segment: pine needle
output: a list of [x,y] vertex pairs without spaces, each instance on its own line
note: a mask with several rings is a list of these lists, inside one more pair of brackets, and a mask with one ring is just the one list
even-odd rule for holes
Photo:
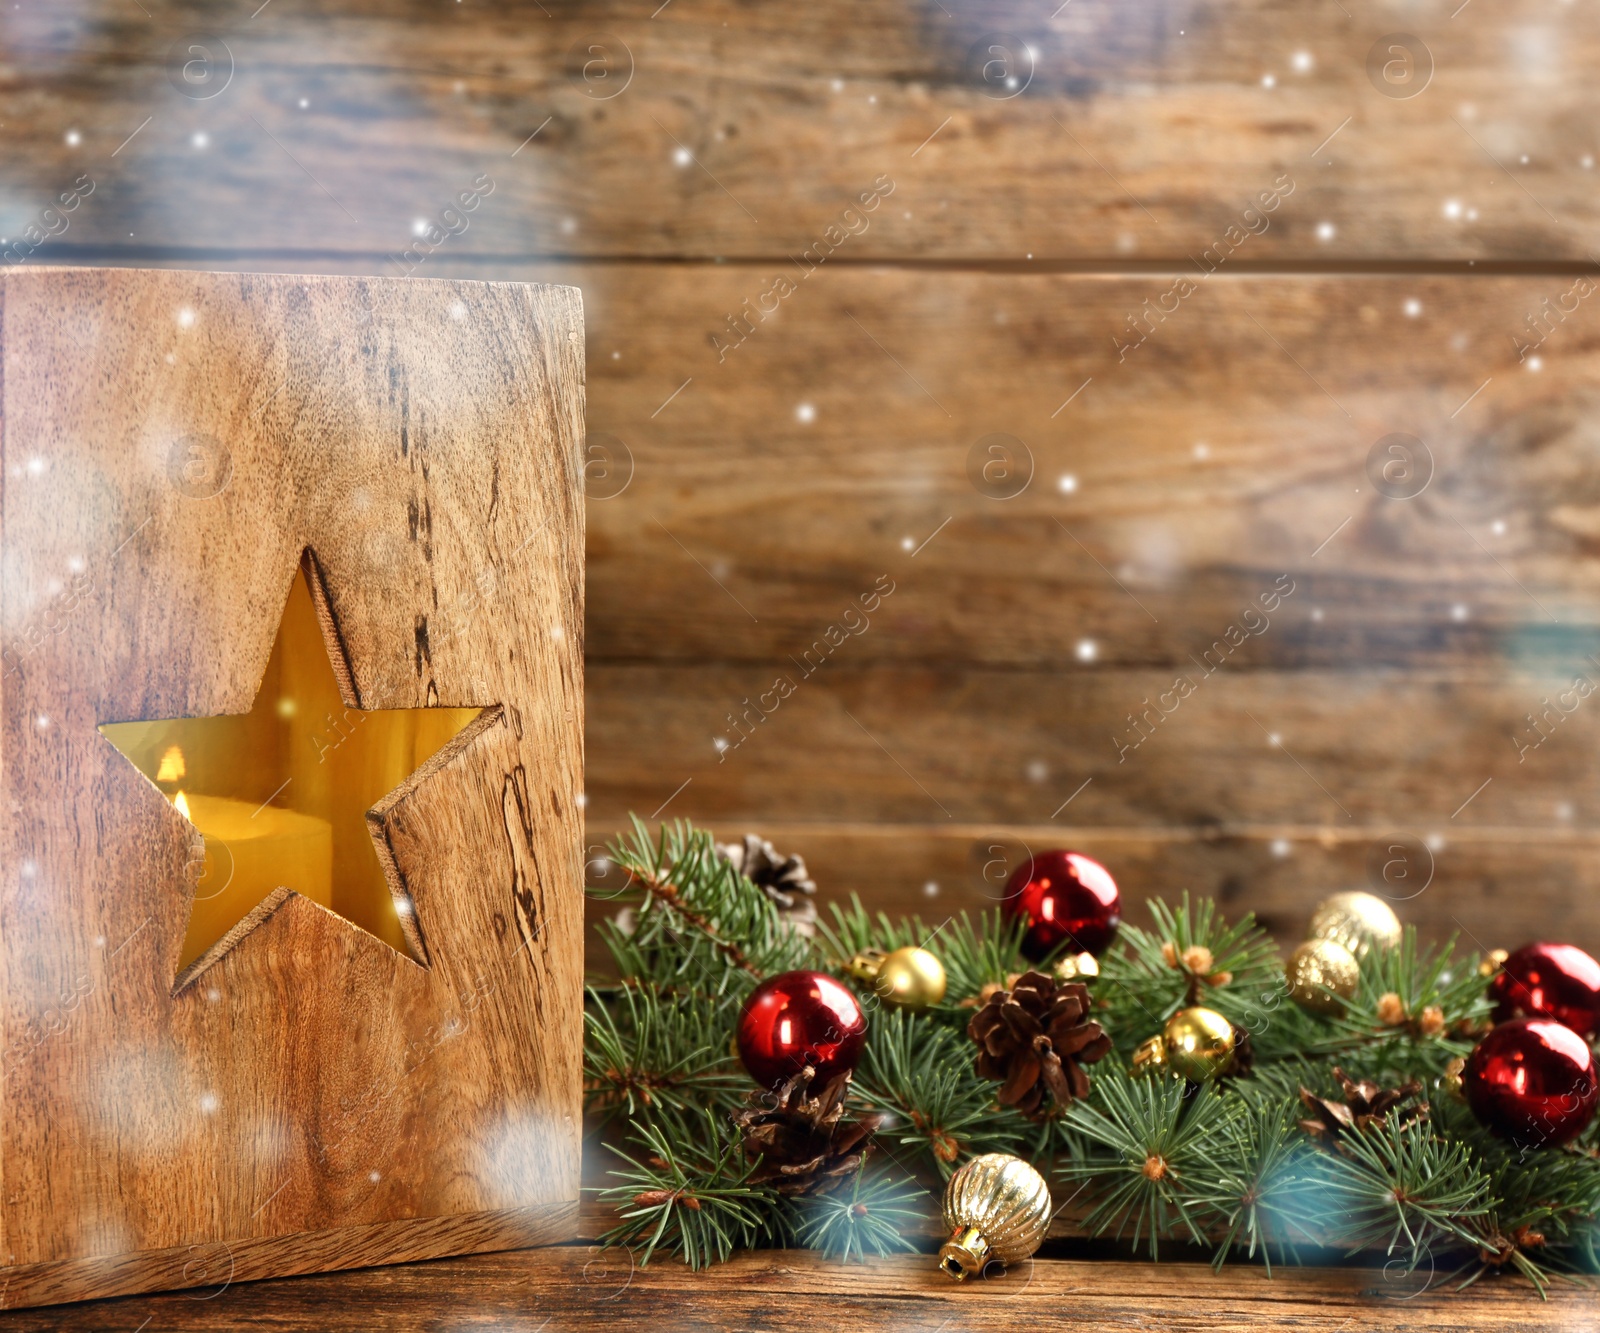
[[1239,1113],[1240,1102],[1224,1098],[1213,1086],[1190,1089],[1177,1077],[1131,1078],[1119,1071],[1097,1077],[1088,1102],[1074,1103],[1065,1114],[1066,1123],[1105,1155],[1064,1165],[1061,1173],[1066,1180],[1088,1180],[1096,1202],[1084,1225],[1094,1236],[1112,1231],[1119,1240],[1131,1227],[1133,1245],[1148,1237],[1151,1258],[1159,1258],[1159,1239],[1178,1234],[1179,1224],[1197,1244],[1206,1240],[1198,1224],[1207,1173],[1215,1176],[1216,1164],[1211,1152],[1229,1118]]
[[911,1182],[882,1177],[869,1178],[864,1170],[856,1172],[849,1190],[797,1201],[799,1219],[794,1231],[798,1243],[844,1261],[919,1249],[915,1238],[922,1232],[933,1210],[928,1192]]
[[974,1049],[966,1034],[907,1013],[890,1011],[877,1017],[854,1086],[863,1103],[892,1117],[878,1133],[920,1150],[940,1176],[947,1178],[962,1159],[982,1152],[1016,1152],[1029,1126],[1014,1110],[995,1105],[995,1084],[978,1078],[974,1069]]
[[[600,1191],[600,1200],[617,1207],[622,1221],[601,1237],[602,1244],[624,1244],[634,1251],[642,1268],[662,1246],[695,1269],[726,1260],[737,1249],[752,1247],[771,1233],[771,1216],[779,1201],[771,1187],[749,1183],[757,1164],[745,1161],[741,1146],[723,1119],[706,1113],[673,1125],[668,1122],[636,1125],[638,1141],[650,1155],[644,1162],[618,1151],[631,1169],[611,1171],[620,1184]],[[689,1145],[698,1143],[705,1146],[699,1152]]]

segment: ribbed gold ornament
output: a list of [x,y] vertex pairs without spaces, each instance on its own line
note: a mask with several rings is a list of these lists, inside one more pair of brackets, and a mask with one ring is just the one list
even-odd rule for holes
[[1209,1081],[1223,1072],[1231,1062],[1237,1039],[1233,1025],[1220,1012],[1196,1006],[1180,1010],[1167,1020],[1163,1034],[1167,1067],[1194,1083]]
[[942,963],[931,951],[917,946],[908,946],[885,953],[878,949],[864,950],[853,957],[847,965],[847,971],[858,980],[871,984],[886,1004],[911,1010],[920,1010],[938,1004],[946,993],[947,979]]
[[1327,1015],[1339,1012],[1347,1001],[1355,995],[1359,980],[1359,965],[1354,955],[1343,945],[1333,939],[1311,939],[1298,946],[1289,957],[1285,969],[1285,978],[1292,1000],[1310,1012]]
[[957,1282],[982,1274],[988,1263],[1015,1264],[1035,1253],[1043,1241],[1053,1209],[1045,1179],[1029,1164],[1010,1154],[991,1153],[977,1156],[953,1174],[944,1195],[944,1224],[952,1233],[939,1252],[939,1267]]
[[1402,934],[1401,924],[1388,904],[1374,894],[1353,891],[1334,894],[1319,904],[1312,916],[1308,933],[1314,939],[1330,939],[1342,945],[1358,959],[1364,958],[1371,949],[1389,950],[1399,946]]

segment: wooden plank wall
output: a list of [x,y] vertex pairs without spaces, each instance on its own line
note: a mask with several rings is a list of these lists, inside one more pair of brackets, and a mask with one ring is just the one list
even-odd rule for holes
[[[596,850],[632,810],[764,833],[807,856],[825,893],[932,916],[989,903],[1026,849],[1072,844],[1106,859],[1132,901],[1191,888],[1255,910],[1287,940],[1329,889],[1382,885],[1408,920],[1491,947],[1552,935],[1600,947],[1600,722],[1600,502],[1597,373],[1596,14],[1563,0],[1075,1],[1055,8],[1012,0],[826,0],[799,8],[704,0],[609,4],[282,0],[221,13],[155,0],[35,3],[0,14],[0,225],[15,260],[564,280],[584,289],[589,348],[588,827]],[[997,471],[996,442],[1028,476]]]

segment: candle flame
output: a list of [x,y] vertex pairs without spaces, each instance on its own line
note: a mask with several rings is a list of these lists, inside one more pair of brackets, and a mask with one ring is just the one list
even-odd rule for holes
[[173,802],[175,808],[187,819],[192,820],[190,809],[184,793],[180,790],[176,795]]

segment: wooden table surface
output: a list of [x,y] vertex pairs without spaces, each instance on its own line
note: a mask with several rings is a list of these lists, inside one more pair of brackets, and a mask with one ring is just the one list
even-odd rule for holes
[[929,1254],[847,1265],[804,1251],[758,1251],[699,1275],[666,1260],[639,1270],[624,1250],[605,1250],[586,1239],[570,1245],[298,1278],[242,1283],[0,1315],[0,1330],[118,1333],[207,1330],[423,1331],[477,1329],[530,1333],[649,1327],[662,1330],[902,1330],[1014,1330],[1069,1322],[1078,1330],[1299,1330],[1305,1333],[1514,1329],[1578,1333],[1600,1328],[1600,1291],[1564,1283],[1543,1303],[1526,1283],[1512,1279],[1481,1281],[1462,1294],[1447,1269],[1406,1275],[1371,1267],[1275,1269],[1270,1279],[1259,1265],[1236,1264],[1217,1276],[1206,1264],[1073,1259],[1074,1243],[1054,1243],[1061,1257],[1037,1259],[991,1282],[957,1285],[937,1270]]

